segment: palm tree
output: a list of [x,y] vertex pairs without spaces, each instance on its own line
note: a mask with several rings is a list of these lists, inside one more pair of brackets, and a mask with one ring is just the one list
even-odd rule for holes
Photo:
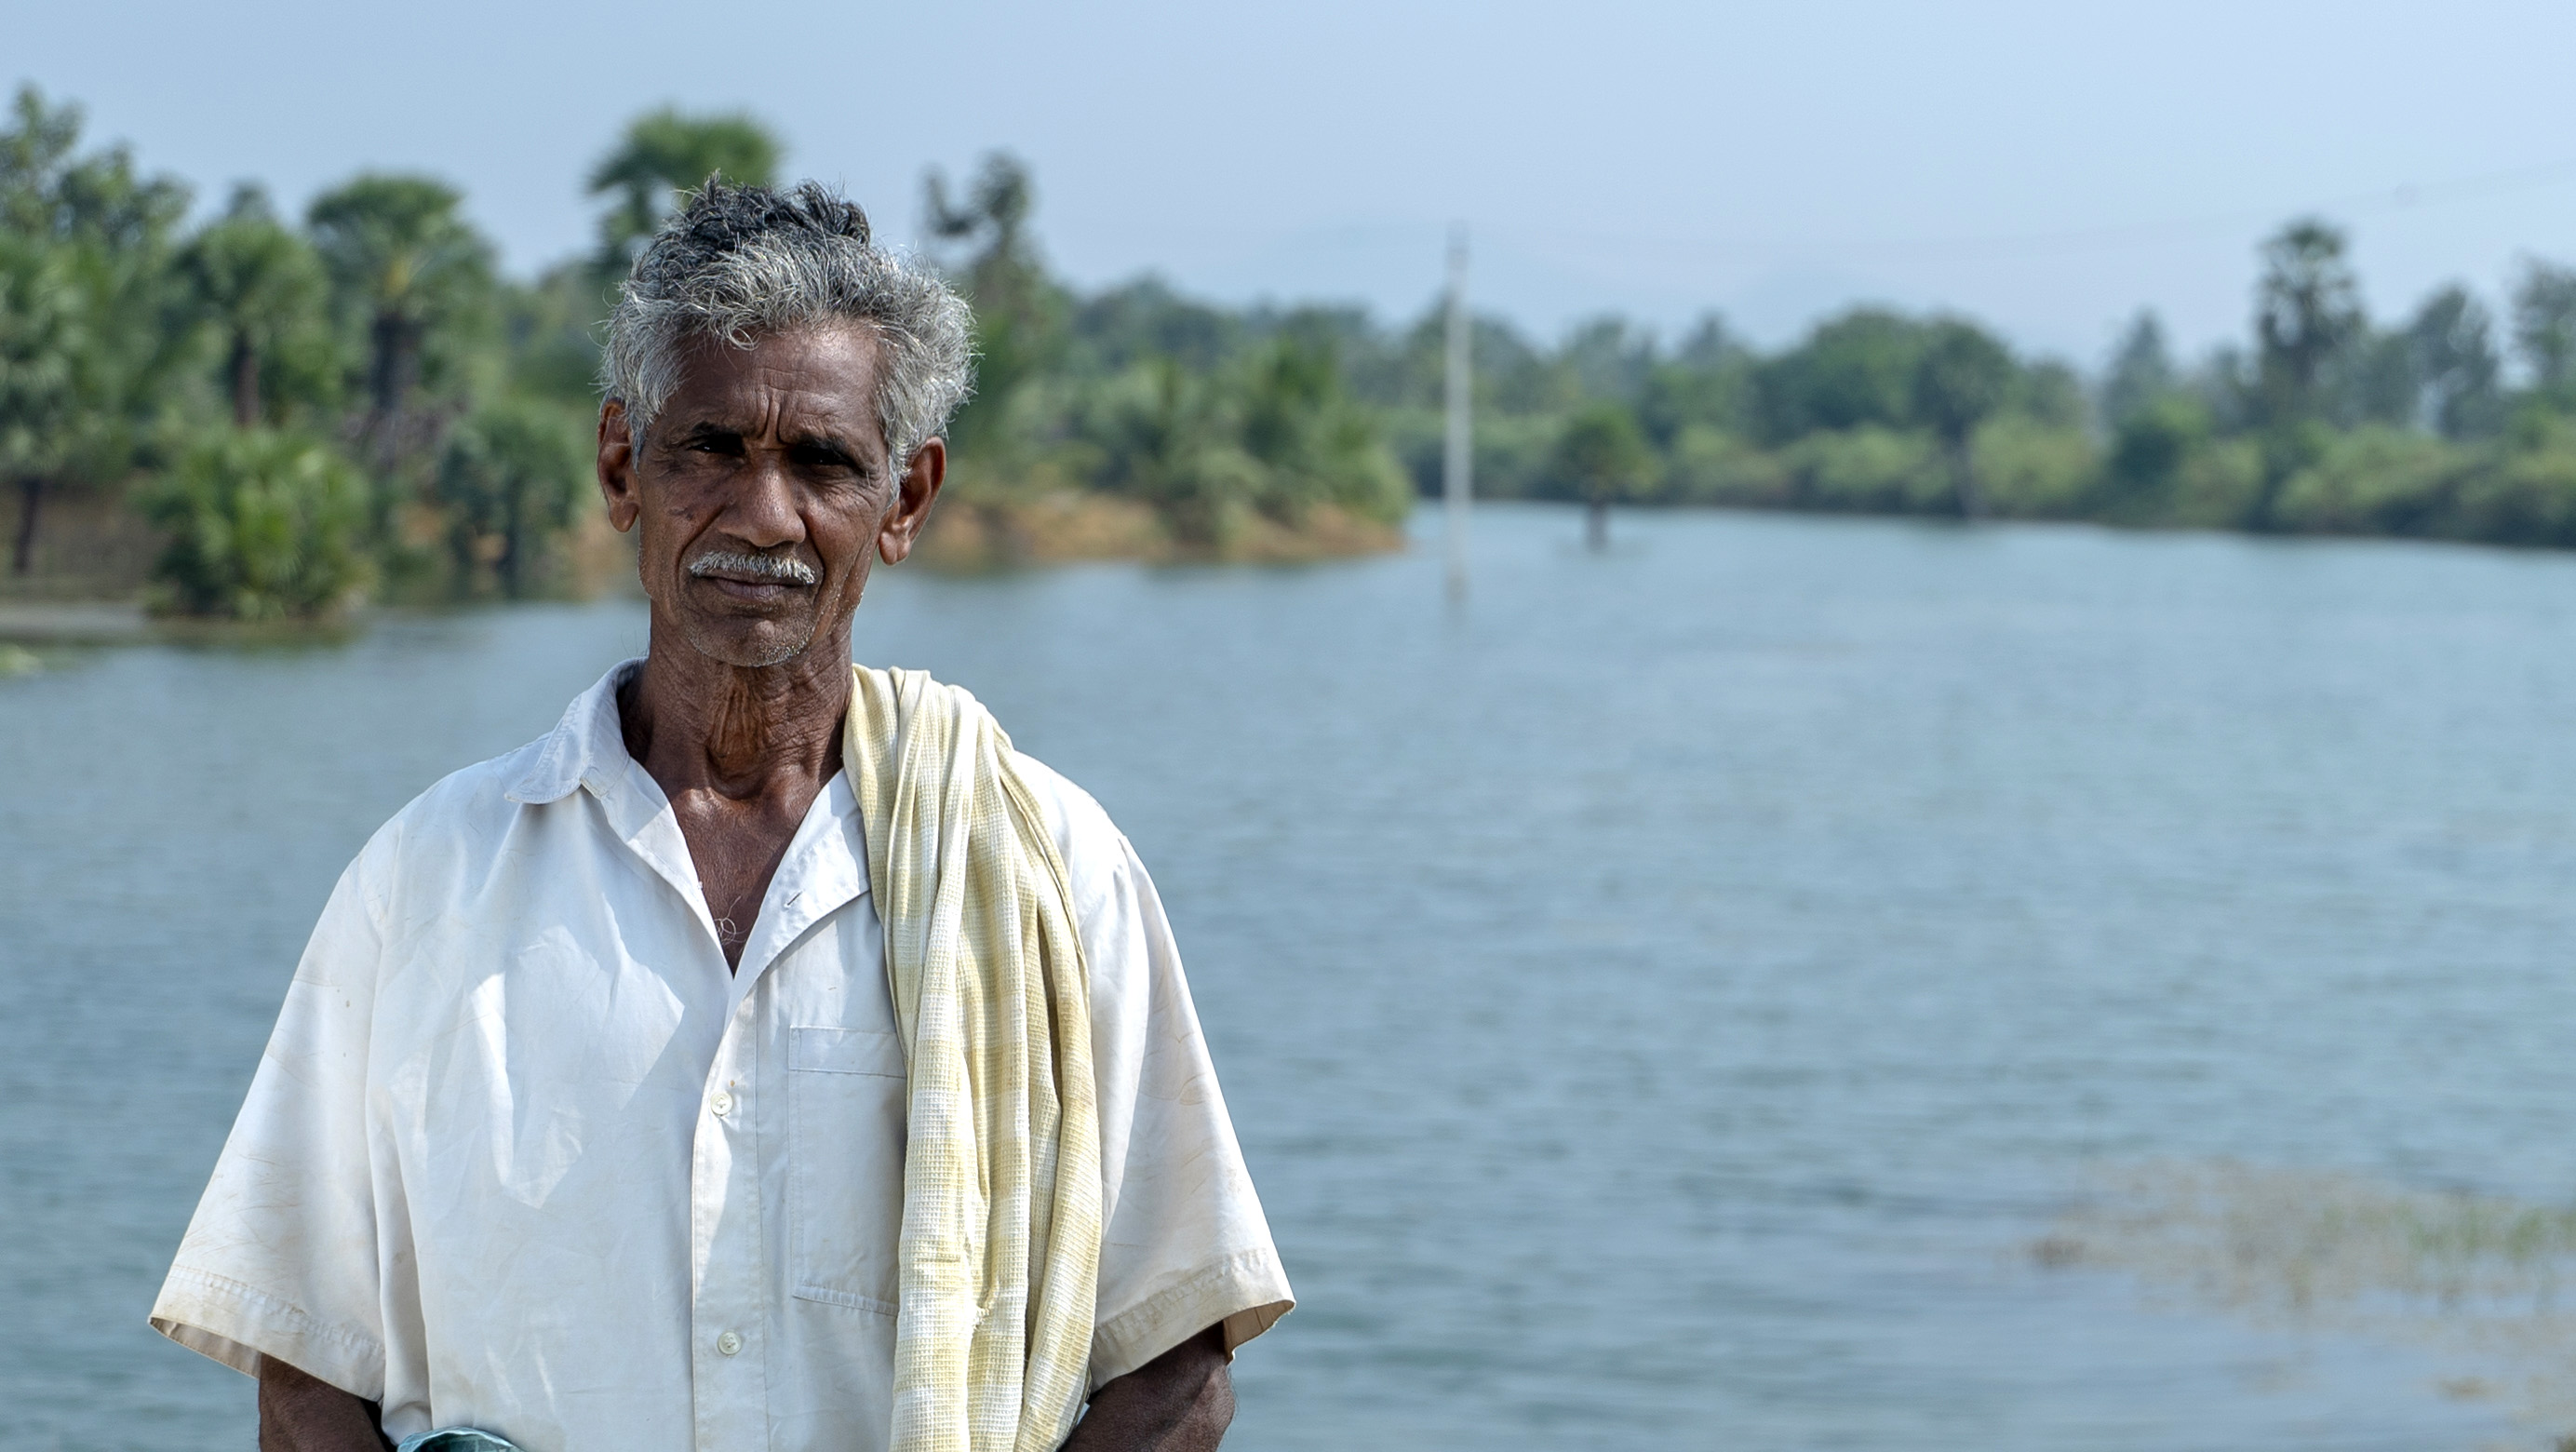
[[0,480],[16,485],[22,503],[11,558],[20,574],[31,568],[41,505],[48,491],[122,479],[169,408],[165,382],[194,355],[187,332],[163,326],[170,300],[168,239],[187,209],[187,190],[171,178],[141,175],[122,146],[76,156],[82,121],[77,106],[49,106],[30,85],[19,90],[0,140]]
[[484,300],[493,272],[492,248],[459,213],[461,194],[443,183],[421,176],[364,174],[315,200],[307,217],[313,238],[343,309],[365,317],[369,341],[370,432],[377,436],[380,453],[388,450],[390,425],[398,418],[418,382],[424,343],[435,328],[458,320]]
[[247,184],[237,189],[224,216],[200,232],[182,253],[179,266],[196,303],[222,331],[227,344],[226,372],[236,426],[250,429],[262,421],[261,369],[263,357],[273,357],[288,339],[315,326],[326,287],[321,266],[310,245],[277,220],[262,189]]
[[667,107],[632,120],[617,146],[595,166],[587,183],[590,196],[611,195],[614,204],[602,220],[602,270],[608,276],[621,275],[630,264],[635,246],[656,231],[673,209],[679,195],[717,175],[734,184],[765,186],[773,184],[783,149],[776,135],[746,112],[694,117]]
[[2311,217],[2290,223],[2263,246],[2264,273],[2258,288],[2256,327],[2267,410],[2275,426],[2305,420],[2317,412],[2319,383],[2328,361],[2366,328],[2357,281],[2345,256],[2347,242],[2341,230]]
[[68,269],[64,250],[0,227],[0,477],[15,484],[21,500],[12,550],[12,570],[22,576],[31,570],[41,502],[48,483],[67,464],[67,444],[82,406],[76,358],[85,344],[84,300]]
[[1957,320],[1938,321],[1917,365],[1913,386],[1914,412],[1933,427],[1948,456],[1955,482],[1957,511],[1962,519],[1977,520],[1984,511],[1969,447],[1977,427],[2003,404],[2014,380],[2014,361],[2004,345],[1971,323]]
[[1034,184],[1026,164],[1005,152],[987,154],[961,198],[953,200],[946,177],[935,169],[925,175],[924,200],[930,230],[945,244],[964,251],[963,282],[975,314],[977,341],[976,393],[952,423],[949,441],[954,451],[967,452],[1007,445],[1001,437],[1013,394],[1027,381],[1045,373],[1063,354],[1071,305],[1060,286],[1047,277],[1028,225],[1035,203]]

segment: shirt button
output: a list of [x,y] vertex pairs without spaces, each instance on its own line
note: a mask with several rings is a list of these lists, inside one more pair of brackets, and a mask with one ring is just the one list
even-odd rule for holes
[[721,1355],[730,1357],[739,1353],[743,1345],[743,1339],[736,1333],[729,1330],[720,1334],[716,1340],[716,1346]]
[[711,1097],[710,1106],[714,1114],[720,1117],[728,1116],[734,1106],[734,1098],[728,1091],[719,1090]]

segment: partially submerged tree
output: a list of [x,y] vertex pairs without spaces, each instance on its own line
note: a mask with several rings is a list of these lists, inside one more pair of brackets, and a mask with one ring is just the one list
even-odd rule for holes
[[1654,456],[1631,410],[1617,402],[1604,401],[1575,412],[1559,433],[1553,455],[1554,470],[1577,489],[1587,508],[1586,543],[1595,550],[1607,548],[1609,509],[1613,502],[1633,496],[1653,477]]

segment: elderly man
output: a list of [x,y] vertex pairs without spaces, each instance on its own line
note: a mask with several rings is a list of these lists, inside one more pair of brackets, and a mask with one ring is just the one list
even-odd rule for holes
[[872,566],[909,553],[942,486],[945,421],[967,391],[966,310],[932,273],[872,245],[862,212],[811,183],[786,194],[710,183],[640,256],[611,321],[596,473],[615,527],[638,531],[650,648],[576,699],[549,736],[436,784],[376,834],[339,881],[301,962],[265,1057],[152,1315],[165,1335],[258,1378],[262,1449],[485,1445],[476,1431],[531,1451],[1211,1449],[1230,1418],[1229,1358],[1292,1300],[1232,1131],[1157,895],[1128,844],[1090,797],[1013,749],[973,698],[913,673],[852,668],[850,626]]

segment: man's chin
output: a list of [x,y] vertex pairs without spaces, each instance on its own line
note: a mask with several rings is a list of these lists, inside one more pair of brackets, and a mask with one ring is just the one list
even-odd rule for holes
[[746,669],[768,668],[791,662],[809,650],[819,635],[817,620],[810,616],[795,620],[769,621],[690,621],[684,628],[689,645],[698,653],[726,665]]

